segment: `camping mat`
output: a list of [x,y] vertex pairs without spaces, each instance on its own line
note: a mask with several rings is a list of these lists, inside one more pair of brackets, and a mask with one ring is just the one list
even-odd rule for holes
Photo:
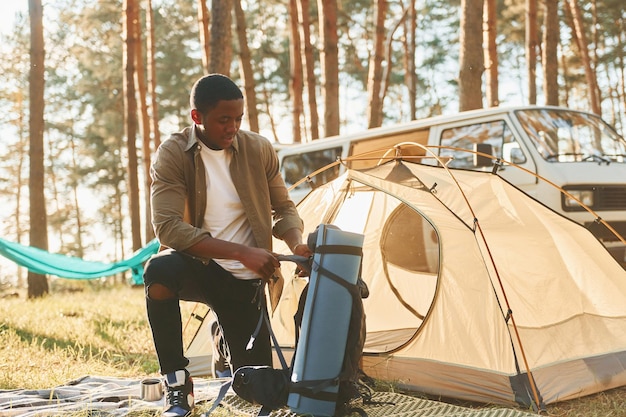
[[[44,389],[34,389],[0,390],[0,417],[41,417],[64,416],[71,412],[79,413],[88,411],[90,416],[111,417],[124,416],[132,412],[145,411],[154,411],[156,416],[163,407],[165,398],[152,402],[140,400],[140,385],[142,378],[134,379],[97,376],[85,376],[61,386]],[[374,392],[372,400],[378,403],[363,406],[368,417],[534,417],[537,415],[513,409],[497,408],[473,409],[436,401],[414,397],[397,393]],[[217,396],[220,388],[227,379],[212,379],[194,378],[194,391],[196,403],[202,405],[198,410],[206,410]],[[234,415],[243,416],[256,416],[260,408],[236,396],[231,388],[221,404]],[[295,414],[285,408],[271,412],[271,417],[295,417]]]
[[[490,408],[474,409],[397,393],[383,392],[375,392],[372,397],[373,404],[367,404],[362,407],[368,417],[536,417],[536,414],[508,408]],[[228,408],[231,412],[243,415],[256,416],[260,408],[234,395],[227,395],[221,404]],[[271,411],[270,417],[295,417],[298,415],[286,409]]]
[[[64,385],[52,388],[27,390],[23,389],[13,390],[0,390],[0,417],[36,417],[63,416],[70,412],[85,412],[89,410],[89,416],[124,416],[131,412],[139,411],[162,410],[165,399],[153,402],[141,400],[140,395],[142,378],[132,379],[97,376],[86,376],[70,382]],[[212,400],[217,396],[220,386],[224,383],[225,379],[208,379],[194,378],[194,392],[195,398],[198,403]]]

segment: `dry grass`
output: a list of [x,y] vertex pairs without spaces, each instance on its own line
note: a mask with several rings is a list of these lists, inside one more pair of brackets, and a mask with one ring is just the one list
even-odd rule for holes
[[[86,375],[100,375],[135,378],[158,375],[158,366],[146,317],[143,289],[124,286],[109,287],[100,283],[56,280],[51,295],[42,299],[26,300],[24,296],[3,298],[0,303],[0,389],[25,389],[48,388],[60,385]],[[609,391],[579,399],[548,406],[547,415],[558,417],[626,417],[626,386]],[[198,416],[208,407],[204,405],[197,408],[193,416]],[[183,308],[185,317],[189,314],[193,305],[185,304]],[[218,409],[214,415],[218,417],[230,414]],[[155,413],[137,413],[133,416],[151,416]],[[71,415],[77,417],[90,414],[86,411]],[[184,336],[188,341],[193,330]],[[467,405],[474,408],[478,405]]]

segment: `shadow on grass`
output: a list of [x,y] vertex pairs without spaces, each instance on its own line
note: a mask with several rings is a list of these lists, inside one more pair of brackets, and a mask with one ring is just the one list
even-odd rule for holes
[[76,360],[81,360],[86,361],[95,360],[111,366],[127,365],[140,367],[144,372],[149,373],[157,371],[159,367],[154,353],[137,353],[129,352],[121,344],[118,339],[113,337],[102,329],[110,325],[110,321],[103,324],[98,324],[99,329],[98,334],[102,339],[112,344],[113,348],[108,347],[106,348],[100,347],[77,340],[73,340],[51,337],[47,335],[36,333],[19,328],[5,325],[0,326],[0,329],[12,331],[18,336],[23,343],[30,345],[35,344],[48,351],[53,352],[60,349],[67,352],[72,352]]

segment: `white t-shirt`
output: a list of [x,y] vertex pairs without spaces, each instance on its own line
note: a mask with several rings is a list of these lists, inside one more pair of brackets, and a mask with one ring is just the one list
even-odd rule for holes
[[[207,204],[202,228],[209,231],[214,238],[254,247],[255,240],[251,228],[240,199],[234,185],[230,173],[229,167],[232,155],[229,150],[213,150],[201,144],[201,157],[205,166],[207,189]],[[238,261],[227,259],[214,259],[214,261],[239,279],[255,279],[260,278],[254,272],[248,269]]]

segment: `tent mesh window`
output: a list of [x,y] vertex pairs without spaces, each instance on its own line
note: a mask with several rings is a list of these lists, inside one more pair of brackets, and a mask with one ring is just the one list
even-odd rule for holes
[[393,211],[385,225],[381,240],[381,249],[384,259],[388,262],[408,271],[425,272],[437,274],[439,267],[438,258],[439,244],[437,235],[432,226],[418,213],[406,205],[402,204]]

